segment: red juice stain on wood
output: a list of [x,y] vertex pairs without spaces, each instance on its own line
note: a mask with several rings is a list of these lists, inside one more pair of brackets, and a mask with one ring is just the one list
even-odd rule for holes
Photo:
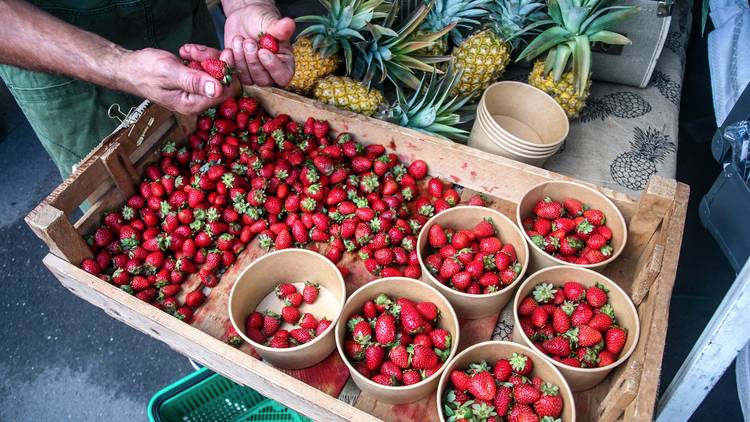
[[462,169],[466,169],[468,167],[468,163],[467,162],[463,162],[463,164],[461,166]]
[[313,367],[296,370],[283,370],[288,374],[332,396],[337,397],[342,390],[349,376],[349,372],[345,364],[338,353],[335,351],[324,360]]
[[476,172],[472,170],[470,173],[472,179],[476,179],[477,175],[477,173]]
[[458,184],[459,182],[460,184],[461,180],[458,176],[454,175],[451,175],[449,176],[453,182]]
[[395,142],[393,138],[392,137],[388,145],[390,149],[394,150],[394,151],[396,150],[396,146]]

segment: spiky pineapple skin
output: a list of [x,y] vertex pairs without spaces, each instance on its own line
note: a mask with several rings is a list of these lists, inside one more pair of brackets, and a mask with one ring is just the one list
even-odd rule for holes
[[318,80],[335,72],[338,67],[341,60],[338,55],[333,55],[328,57],[324,57],[316,53],[313,48],[311,40],[306,37],[298,39],[293,45],[293,53],[295,61],[295,72],[292,80],[286,88],[291,91],[303,94],[309,94]]
[[314,98],[322,102],[369,116],[376,112],[381,104],[384,100],[383,94],[379,91],[375,89],[368,89],[359,82],[347,77],[337,76],[328,76],[319,80],[314,91]]
[[504,72],[510,60],[511,47],[491,30],[486,29],[475,33],[469,37],[460,45],[455,48],[452,53],[456,68],[463,70],[461,79],[454,91],[454,95],[468,95],[479,96],[493,82],[500,78]]
[[582,93],[576,93],[573,71],[568,71],[563,73],[559,81],[555,82],[552,74],[545,74],[544,69],[545,65],[543,60],[537,60],[534,65],[532,71],[529,76],[529,84],[543,91],[552,97],[563,109],[570,120],[577,118],[584,107],[590,92],[591,80],[589,79],[586,87]]

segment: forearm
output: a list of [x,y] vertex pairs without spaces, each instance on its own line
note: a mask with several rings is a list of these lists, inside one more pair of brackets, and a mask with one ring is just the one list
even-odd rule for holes
[[126,90],[122,82],[117,76],[121,61],[127,50],[95,34],[79,29],[56,18],[25,2],[17,0],[0,0],[0,63],[8,64],[27,69],[52,73],[59,73],[74,78],[115,89]]

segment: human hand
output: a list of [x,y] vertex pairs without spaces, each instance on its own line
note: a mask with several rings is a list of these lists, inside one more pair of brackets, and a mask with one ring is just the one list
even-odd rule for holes
[[[234,7],[224,7],[227,18],[224,29],[225,33],[225,47],[231,48],[237,73],[242,84],[247,85],[253,84],[267,86],[275,83],[281,86],[287,86],[294,74],[294,59],[290,41],[295,29],[294,20],[287,17],[282,18],[278,10],[271,0],[259,0],[249,4],[241,4]],[[258,48],[257,37],[261,32],[268,33],[279,40],[279,52],[274,54],[267,50]]]
[[[238,82],[226,87],[208,74],[185,66],[181,59],[166,51],[149,48],[126,53],[118,67],[118,87],[123,90],[148,99],[172,111],[182,114],[196,114],[220,103],[228,97],[232,96],[239,87]],[[201,61],[210,58],[219,58],[233,66],[233,59],[231,50],[220,51],[206,47],[190,44],[180,48],[180,56],[184,59]]]

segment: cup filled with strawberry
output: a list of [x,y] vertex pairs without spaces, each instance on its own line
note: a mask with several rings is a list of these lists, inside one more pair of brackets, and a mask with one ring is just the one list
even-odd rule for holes
[[457,355],[448,365],[441,378],[437,392],[437,407],[441,422],[463,420],[480,422],[505,420],[512,421],[556,421],[569,422],[577,419],[571,390],[561,372],[544,359],[535,351],[523,345],[504,341],[489,341],[473,345]]
[[236,333],[256,350],[264,360],[275,366],[286,369],[298,369],[312,366],[329,356],[335,348],[334,326],[339,319],[346,297],[344,280],[338,268],[325,257],[306,249],[287,249],[267,254],[256,260],[240,273],[229,297],[228,306],[230,320]]
[[514,302],[514,319],[513,340],[536,348],[551,362],[560,369],[574,391],[581,391],[592,387],[602,381],[611,370],[626,360],[636,347],[639,334],[639,321],[637,311],[627,295],[616,283],[596,272],[583,268],[557,266],[547,268],[532,275],[520,286]]
[[445,295],[461,318],[476,319],[498,312],[512,297],[514,287],[524,275],[528,262],[529,250],[518,227],[502,213],[490,208],[475,206],[460,206],[442,212],[431,218],[422,229],[417,241],[418,256],[422,267],[422,279],[433,283],[440,292]]
[[455,355],[459,339],[458,319],[451,305],[436,289],[421,281],[402,277],[392,277],[376,280],[365,285],[353,293],[344,306],[342,317],[336,327],[336,345],[351,374],[353,380],[361,390],[370,394],[378,400],[390,403],[406,403],[418,400],[434,391],[446,363]]
[[517,206],[517,221],[523,232],[531,250],[531,267],[535,270],[555,265],[572,265],[601,270],[621,253],[627,241],[627,228],[623,217],[615,205],[604,195],[593,189],[578,183],[565,181],[552,181],[542,183],[531,188],[523,197]]

